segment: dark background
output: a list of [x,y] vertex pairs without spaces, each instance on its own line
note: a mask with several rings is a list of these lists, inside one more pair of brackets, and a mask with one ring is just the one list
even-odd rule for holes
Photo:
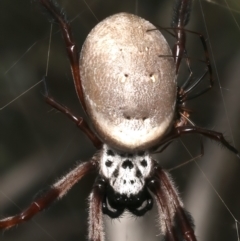
[[[57,113],[43,101],[43,87],[41,83],[9,105],[4,106],[42,79],[46,70],[50,25],[46,18],[30,0],[13,1],[1,0],[0,7],[0,109],[0,218],[16,214],[30,203],[38,191],[49,185],[75,165],[76,161],[87,161],[96,151],[85,136],[64,115]],[[191,119],[199,126],[223,132],[227,139],[240,150],[239,109],[240,63],[240,30],[233,17],[240,23],[240,7],[237,0],[228,1],[229,6],[238,12],[228,10],[218,5],[202,1],[203,12],[198,1],[194,2],[190,22],[187,28],[202,33],[209,41],[209,53],[214,71],[215,87],[206,94],[191,102],[189,106],[194,112]],[[87,198],[95,177],[89,176],[76,185],[63,200],[56,203],[49,209],[38,215],[31,221],[0,233],[0,240],[9,241],[51,240],[64,241],[86,240],[87,230]],[[234,220],[194,163],[171,172],[185,204],[195,220],[197,238],[202,241],[219,240],[217,241],[237,240],[237,234]],[[91,12],[83,1],[70,0],[68,1],[58,1],[64,9],[72,22],[74,36],[80,48],[89,31],[100,21],[110,15],[122,11],[136,13],[155,24],[168,27],[170,25],[173,1],[165,0],[143,0],[138,2],[126,0],[96,0],[88,1]],[[239,180],[240,170],[240,161],[232,153],[213,142],[204,138],[205,156],[197,161],[236,218],[240,219],[240,184]],[[69,66],[64,47],[57,25],[54,25],[51,47],[48,77],[48,84],[52,94],[55,98],[66,105],[79,115],[83,114],[75,92]],[[153,231],[157,214],[153,211],[144,218],[129,218],[130,221],[118,220],[112,222],[115,228],[120,226],[121,234],[125,234],[126,240],[160,240],[157,230]],[[187,151],[189,151],[193,157],[200,153],[199,137],[189,136],[176,141],[163,153],[157,157],[163,167],[168,169],[192,158]],[[197,36],[188,36],[188,52],[196,73],[200,74],[204,66],[197,60],[203,58],[203,49]],[[117,240],[117,231],[111,234],[111,222],[108,222],[109,232],[108,240]],[[178,80],[186,79],[187,75],[181,69]],[[172,47],[173,41],[169,35],[165,34]],[[216,3],[227,5],[223,0]],[[187,150],[183,147],[182,142],[187,146]],[[93,15],[91,11],[95,14],[98,20]]]

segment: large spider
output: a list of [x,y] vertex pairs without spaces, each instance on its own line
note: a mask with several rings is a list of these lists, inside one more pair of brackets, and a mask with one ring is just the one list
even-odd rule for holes
[[[220,133],[208,130],[195,126],[189,119],[190,112],[184,107],[187,100],[198,96],[208,90],[213,84],[211,71],[206,44],[203,37],[199,35],[204,45],[207,70],[195,82],[190,76],[182,86],[176,87],[176,77],[182,58],[190,65],[185,46],[185,32],[184,28],[189,19],[191,0],[176,0],[172,29],[176,38],[176,44],[171,51],[161,34],[156,28],[148,22],[136,16],[122,13],[108,18],[97,25],[88,37],[85,43],[79,60],[78,52],[65,16],[54,2],[50,0],[38,0],[60,25],[71,65],[74,81],[78,96],[84,109],[91,121],[95,131],[91,129],[82,117],[77,117],[68,109],[53,99],[45,86],[47,103],[65,114],[74,121],[100,151],[89,161],[79,165],[58,181],[45,194],[38,198],[24,211],[18,215],[0,220],[0,228],[9,228],[27,220],[40,211],[44,209],[55,200],[61,198],[78,181],[84,176],[92,171],[99,171],[99,175],[96,181],[89,199],[89,240],[104,240],[104,234],[102,224],[102,214],[106,214],[112,218],[117,218],[126,210],[137,216],[141,216],[151,209],[154,198],[158,208],[161,230],[167,240],[196,240],[193,230],[191,219],[187,214],[173,184],[168,175],[151,156],[153,152],[162,150],[174,139],[183,134],[194,133],[203,135],[220,142],[230,150],[238,155],[237,150],[228,143]],[[192,95],[193,91],[208,73],[210,81],[210,86]]]

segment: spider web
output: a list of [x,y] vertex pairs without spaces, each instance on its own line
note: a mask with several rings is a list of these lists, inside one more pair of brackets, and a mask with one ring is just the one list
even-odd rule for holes
[[[76,114],[83,115],[74,88],[69,66],[61,36],[56,25],[52,26],[50,55],[48,59],[50,25],[45,16],[39,13],[34,4],[28,0],[12,1],[3,0],[0,4],[2,29],[1,40],[0,92],[0,218],[17,213],[28,205],[37,191],[51,184],[74,165],[76,161],[88,160],[95,151],[91,144],[66,117],[54,111],[44,103],[42,95],[43,87],[41,81],[48,67],[48,83],[51,94],[60,102],[71,108]],[[194,112],[191,118],[195,123],[205,128],[223,132],[229,141],[240,150],[239,111],[239,95],[240,27],[240,7],[236,0],[211,2],[195,0],[188,29],[203,33],[209,41],[209,52],[214,71],[215,86],[211,91],[189,103]],[[204,139],[205,155],[197,161],[210,183],[206,179],[193,162],[173,171],[172,174],[187,209],[194,216],[197,238],[205,241],[212,240],[237,240],[236,222],[233,217],[240,219],[239,203],[240,199],[239,185],[240,162],[232,153],[208,140]],[[28,222],[1,234],[1,241],[16,240],[20,241],[41,240],[86,240],[87,230],[87,199],[94,179],[90,176],[81,181],[62,201],[56,203],[49,209]],[[58,1],[72,21],[72,27],[79,49],[88,33],[99,21],[112,14],[122,11],[136,13],[155,24],[170,26],[173,1],[165,0],[158,1],[154,0],[131,1],[93,0],[87,2],[74,0],[68,1]],[[116,231],[120,230],[115,227],[121,225],[124,240],[160,240],[154,227],[156,217],[154,211],[141,218],[128,217],[123,221],[114,220],[108,223],[109,240],[117,240]],[[199,137],[191,136],[172,143],[158,158],[164,168],[169,169],[200,154]],[[201,44],[196,36],[188,36],[189,58],[196,59],[201,58]],[[216,189],[222,200],[216,194],[211,185]]]

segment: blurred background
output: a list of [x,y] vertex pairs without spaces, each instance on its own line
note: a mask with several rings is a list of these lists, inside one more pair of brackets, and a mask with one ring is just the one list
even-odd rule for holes
[[[41,13],[35,3],[29,0],[15,1],[1,0],[0,5],[1,17],[0,60],[0,218],[15,214],[27,207],[39,191],[50,185],[74,166],[77,162],[89,160],[96,150],[85,136],[77,129],[75,125],[62,114],[58,113],[43,101],[43,86],[40,82],[46,71],[50,26],[46,16]],[[188,103],[188,107],[194,110],[191,119],[196,125],[222,132],[230,143],[240,150],[240,113],[239,108],[240,66],[240,5],[238,0],[208,2],[195,0],[192,9],[190,22],[186,28],[202,33],[208,41],[209,52],[214,74],[215,85],[211,91]],[[30,221],[6,231],[1,232],[0,239],[4,241],[13,240],[23,241],[38,240],[52,241],[87,240],[87,201],[95,176],[90,175],[81,181],[60,201],[56,203]],[[197,237],[199,241],[219,240],[218,241],[237,240],[236,224],[233,218],[195,163],[170,171],[187,209],[192,215],[195,221]],[[89,31],[100,21],[110,15],[120,12],[134,13],[157,25],[164,27],[170,27],[173,4],[173,0],[93,0],[85,2],[80,0],[58,0],[71,22],[73,32],[80,49]],[[196,161],[235,217],[240,220],[240,161],[234,154],[212,141],[203,138],[205,155]],[[84,115],[75,92],[69,65],[61,35],[58,31],[58,26],[54,24],[49,58],[48,83],[51,94],[61,103],[67,106],[76,114]],[[162,240],[156,225],[156,209],[139,218],[126,216],[122,219],[112,220],[106,218],[107,240],[121,241]],[[198,135],[184,136],[172,144],[156,158],[165,169],[170,169],[200,154],[200,144]],[[200,75],[205,67],[199,60],[205,56],[199,37],[188,35],[187,49],[196,77]],[[183,64],[178,77],[180,82],[188,77]],[[168,33],[164,34],[172,47],[174,40]]]

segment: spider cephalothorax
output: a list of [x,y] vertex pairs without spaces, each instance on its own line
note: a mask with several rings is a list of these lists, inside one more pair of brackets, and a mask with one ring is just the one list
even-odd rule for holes
[[143,152],[140,154],[137,153],[133,154],[115,152],[106,145],[104,145],[101,158],[100,159],[100,174],[104,177],[109,180],[110,185],[114,191],[122,195],[126,195],[128,198],[132,195],[136,195],[142,190],[145,185],[145,179],[150,176],[151,170],[152,172],[153,162],[148,152]]
[[106,196],[104,200],[103,208],[103,212],[107,214],[112,217],[117,217],[126,209],[127,209],[137,215],[142,215],[152,207],[152,199],[147,189],[146,184],[153,172],[153,169],[156,164],[151,158],[147,151],[138,152],[133,154],[116,151],[104,144],[101,154],[100,159],[100,175],[105,182],[106,190]]
[[[189,20],[191,5],[192,0],[176,0],[172,23],[172,27],[164,30],[172,30],[176,41],[172,51],[167,42],[159,30],[146,20],[132,14],[122,13],[111,16],[99,23],[89,34],[84,44],[80,56],[64,13],[53,0],[36,0],[49,12],[55,22],[59,24],[63,35],[77,93],[80,101],[94,128],[94,132],[82,117],[77,117],[66,107],[60,104],[51,97],[45,84],[45,98],[46,102],[69,117],[87,136],[99,151],[90,161],[80,164],[51,186],[50,190],[36,200],[24,211],[17,215],[0,220],[0,228],[6,229],[25,221],[44,209],[55,200],[63,197],[74,184],[93,170],[99,172],[89,199],[89,241],[104,241],[104,235],[102,215],[106,214],[113,218],[119,217],[126,209],[137,216],[141,216],[151,209],[154,199],[158,210],[158,224],[166,241],[196,241],[191,218],[186,213],[172,181],[170,177],[150,155],[151,150],[164,150],[171,141],[183,134],[192,133],[200,134],[219,142],[239,157],[238,151],[226,141],[222,134],[196,126],[190,119],[190,113],[185,106],[187,100],[192,99],[202,94],[211,88],[213,84],[212,71],[208,55],[207,46],[202,35],[183,29]],[[197,79],[193,79],[190,73],[184,84],[177,87],[176,79],[181,62],[184,57],[191,72],[191,67],[186,48],[186,32],[198,35],[202,42],[205,54],[206,71]],[[198,91],[191,93],[207,75],[209,79],[210,85]]]

